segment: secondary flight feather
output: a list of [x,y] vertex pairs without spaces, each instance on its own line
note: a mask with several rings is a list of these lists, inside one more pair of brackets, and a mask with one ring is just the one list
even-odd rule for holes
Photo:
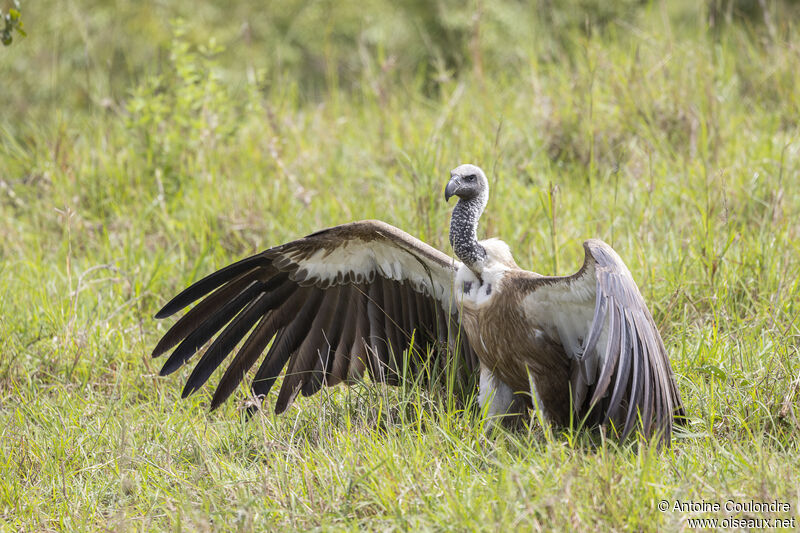
[[358,381],[367,374],[375,381],[398,384],[404,376],[415,379],[430,364],[451,365],[466,384],[470,375],[480,372],[479,402],[489,415],[513,422],[533,407],[558,426],[579,420],[609,428],[624,438],[636,429],[647,438],[656,435],[669,443],[674,420],[684,414],[666,350],[650,313],[628,269],[612,247],[596,239],[586,241],[584,266],[573,276],[547,277],[518,268],[506,244],[496,239],[477,241],[477,225],[488,199],[488,181],[482,169],[464,164],[451,171],[444,198],[459,197],[451,218],[449,238],[458,261],[391,225],[378,221],[362,221],[329,228],[236,262],[198,281],[170,300],[155,316],[164,319],[199,301],[166,332],[153,351],[154,358],[172,350],[160,374],[172,373],[205,347],[184,388],[184,398],[202,386],[227,357],[235,352],[213,395],[212,410],[226,400],[255,366],[251,390],[256,397],[266,397],[283,371],[284,375],[275,404],[276,414],[288,409],[299,393],[308,396],[327,386]]

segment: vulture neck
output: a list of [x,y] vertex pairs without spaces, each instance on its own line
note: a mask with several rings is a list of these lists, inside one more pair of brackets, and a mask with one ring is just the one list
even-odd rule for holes
[[449,236],[450,243],[457,257],[475,273],[478,277],[483,269],[483,263],[487,256],[486,251],[477,241],[477,231],[478,221],[486,205],[487,199],[485,194],[468,200],[460,199],[456,205],[452,213]]

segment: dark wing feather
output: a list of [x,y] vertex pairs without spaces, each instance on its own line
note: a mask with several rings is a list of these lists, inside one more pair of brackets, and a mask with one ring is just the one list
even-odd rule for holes
[[685,414],[664,344],[647,307],[628,269],[613,249],[601,241],[592,239],[584,243],[586,255],[583,267],[574,276],[544,277],[533,274],[517,279],[518,287],[526,292],[523,300],[527,316],[532,317],[532,326],[547,333],[561,344],[572,365],[571,387],[575,412],[580,418],[613,427],[624,438],[638,427],[646,437],[658,433],[666,444],[670,441],[674,420],[682,420]]
[[350,364],[350,355],[352,352],[354,342],[358,331],[362,329],[361,324],[367,319],[363,315],[363,311],[359,312],[359,304],[364,297],[362,294],[357,294],[349,299],[347,308],[344,312],[342,318],[348,320],[355,320],[357,324],[343,324],[336,348],[330,365],[328,385],[335,385],[347,379],[348,371]]
[[[238,345],[242,344],[220,381],[211,403],[212,410],[228,398],[269,345],[270,347],[253,378],[252,391],[257,397],[268,393],[286,366],[286,373],[274,408],[278,414],[292,404],[299,392],[311,396],[323,386],[360,379],[366,370],[375,380],[397,384],[403,376],[418,373],[416,362],[404,368],[404,361],[417,361],[419,355],[402,356],[414,340],[414,353],[455,354],[471,372],[477,368],[477,359],[458,330],[461,324],[450,300],[453,274],[458,265],[447,256],[394,227],[375,221],[363,221],[324,230],[234,263],[193,284],[167,303],[155,317],[166,318],[196,301],[201,300],[169,329],[152,352],[155,357],[176,346],[162,369],[162,375],[173,372],[210,341],[186,383],[183,397],[200,388]],[[451,339],[449,350],[442,350],[441,339]]]

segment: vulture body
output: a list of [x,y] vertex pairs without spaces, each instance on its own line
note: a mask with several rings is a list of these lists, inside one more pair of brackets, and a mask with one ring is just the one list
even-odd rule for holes
[[663,342],[631,274],[613,248],[599,240],[586,240],[584,266],[573,276],[547,277],[518,268],[506,244],[496,239],[477,241],[477,222],[488,201],[488,182],[482,170],[474,165],[462,165],[453,170],[444,195],[460,197],[451,217],[450,241],[459,262],[398,229],[380,221],[362,221],[329,228],[234,263],[193,284],[168,302],[155,317],[165,318],[202,299],[170,328],[152,352],[155,358],[174,347],[160,374],[171,374],[211,340],[184,387],[184,397],[201,387],[227,356],[243,341],[222,377],[211,402],[212,410],[226,400],[269,346],[253,378],[252,393],[264,397],[287,367],[275,405],[276,414],[284,411],[300,393],[310,396],[323,386],[359,380],[367,373],[375,381],[397,384],[404,378],[416,378],[433,364],[454,366],[463,380],[480,371],[479,403],[489,415],[513,422],[534,406],[553,424],[566,425],[572,421],[605,426],[623,438],[638,428],[645,437],[657,435],[668,444],[675,417],[683,417],[683,408]]

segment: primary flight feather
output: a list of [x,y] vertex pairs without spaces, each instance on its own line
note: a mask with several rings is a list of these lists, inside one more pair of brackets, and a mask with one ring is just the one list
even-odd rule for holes
[[163,319],[201,300],[169,329],[152,352],[154,357],[173,349],[161,372],[163,376],[175,371],[211,340],[184,387],[184,397],[201,387],[227,356],[239,347],[219,383],[211,403],[212,410],[227,399],[269,346],[252,380],[254,396],[265,396],[286,367],[275,405],[276,414],[284,411],[300,393],[310,396],[323,386],[358,380],[368,373],[373,380],[397,384],[404,376],[415,379],[432,357],[449,358],[463,380],[480,371],[479,402],[491,416],[513,421],[535,406],[553,424],[564,425],[577,420],[610,428],[623,438],[637,428],[646,438],[656,434],[669,443],[674,419],[684,414],[666,350],[650,313],[628,269],[612,248],[596,238],[585,242],[584,266],[573,276],[547,277],[518,268],[506,244],[496,239],[477,241],[477,225],[488,199],[488,182],[482,169],[464,164],[451,171],[444,198],[459,197],[452,214],[449,237],[458,262],[397,228],[379,221],[362,221],[329,228],[234,263],[198,281],[169,301],[155,316]]

